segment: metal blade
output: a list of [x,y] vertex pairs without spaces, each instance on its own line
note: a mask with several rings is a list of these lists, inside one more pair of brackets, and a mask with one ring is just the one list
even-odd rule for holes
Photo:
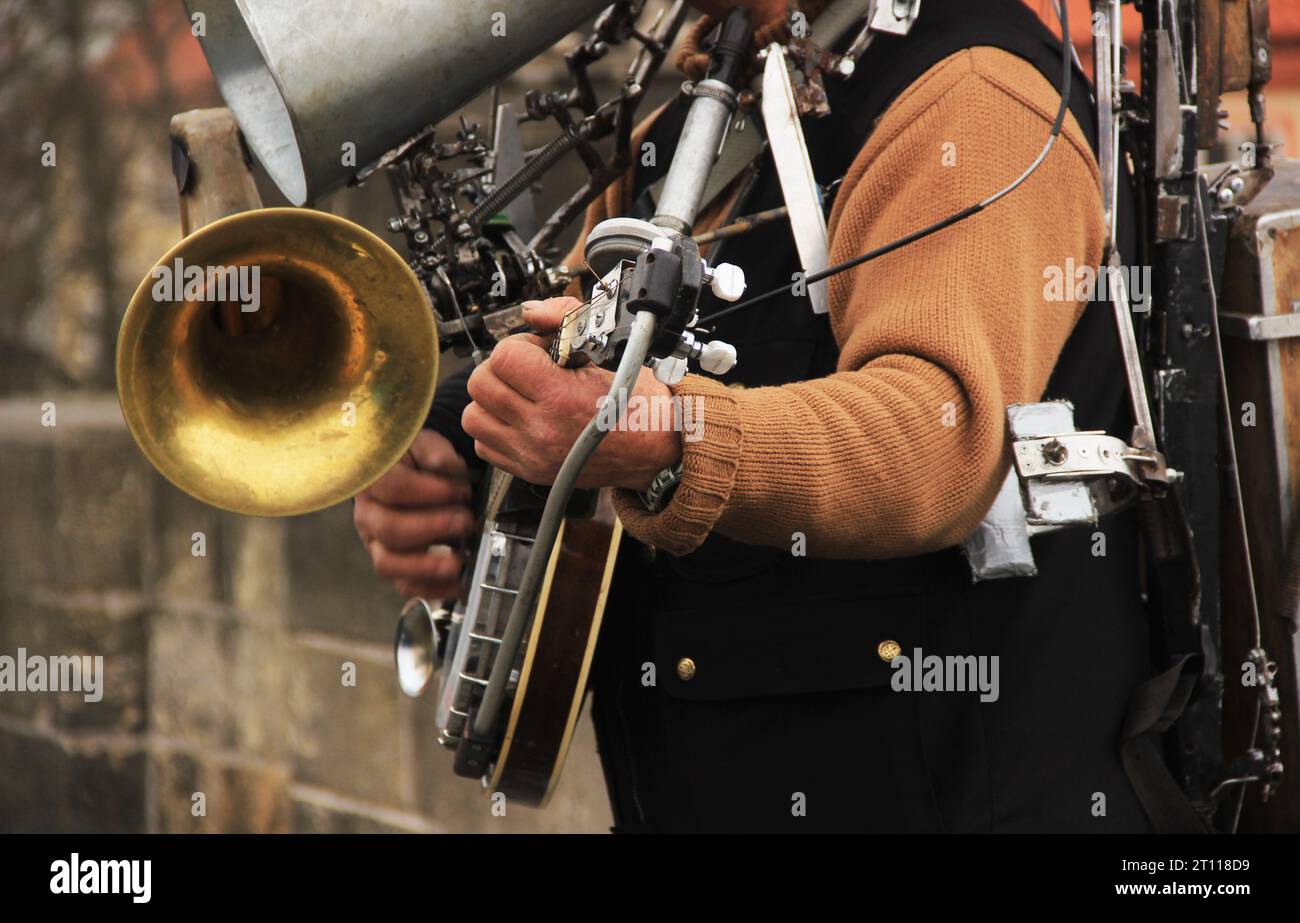
[[[493,183],[498,186],[506,181],[525,166],[524,150],[513,105],[506,102],[498,107],[496,117],[496,130],[493,142],[495,157]],[[522,240],[530,240],[539,229],[534,189],[529,188],[504,206],[502,211],[510,221],[515,231]]]
[[[797,110],[784,52],[780,44],[774,43],[768,47],[762,86],[762,112],[769,143],[788,211],[792,231],[805,276],[814,274],[828,268],[828,235],[821,204]],[[814,313],[823,314],[829,311],[828,281],[823,280],[807,286]]]

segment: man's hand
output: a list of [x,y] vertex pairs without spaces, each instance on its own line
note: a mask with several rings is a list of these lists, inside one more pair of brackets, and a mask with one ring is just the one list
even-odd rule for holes
[[466,464],[445,437],[428,429],[421,432],[403,459],[355,499],[354,523],[379,576],[389,580],[403,596],[445,599],[457,596],[463,559],[458,549],[475,521],[469,505],[472,497]]
[[[562,463],[581,431],[596,413],[613,380],[613,373],[590,365],[575,369],[563,369],[550,359],[545,338],[522,333],[503,340],[494,349],[489,359],[476,369],[467,383],[472,402],[461,417],[465,432],[475,439],[475,452],[488,463],[537,485],[552,485]],[[579,487],[623,487],[639,491],[648,487],[657,473],[681,459],[682,435],[670,427],[647,431],[616,430],[608,433],[579,478]],[[649,401],[646,419],[671,421],[672,428],[677,425],[671,403],[672,392],[647,369],[641,370],[630,400]],[[555,298],[523,304],[525,321],[542,334],[554,333],[566,313],[580,305],[575,298]]]

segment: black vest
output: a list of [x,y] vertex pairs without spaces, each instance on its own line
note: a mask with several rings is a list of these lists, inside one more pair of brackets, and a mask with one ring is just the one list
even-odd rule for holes
[[[1129,831],[1147,826],[1118,760],[1118,740],[1128,694],[1149,674],[1147,623],[1140,597],[1135,519],[1122,515],[1102,522],[1106,554],[1098,557],[1091,528],[1034,538],[1039,577],[973,584],[959,549],[888,561],[818,560],[711,536],[693,553],[677,559],[625,539],[593,673],[593,714],[619,830],[943,831],[1028,830]],[[843,175],[888,103],[936,63],[965,47],[992,46],[1018,55],[1060,87],[1060,45],[1021,0],[927,0],[909,37],[878,36],[850,81],[827,79],[832,115],[803,121],[814,172],[823,186]],[[717,335],[736,346],[742,361],[724,380],[757,387],[822,377],[834,371],[838,350],[826,318],[813,315],[807,300],[788,295],[733,314],[717,325]],[[1130,428],[1118,351],[1108,304],[1088,305],[1061,355],[1044,397],[1072,399],[1078,426],[1126,436]],[[891,668],[880,652],[885,641],[930,655],[998,656],[1000,692],[997,702],[980,702],[975,694],[891,692]],[[728,243],[711,257],[740,264],[753,294],[788,284],[799,264],[787,224],[779,221]],[[663,113],[647,138],[657,144],[659,167],[638,169],[636,217],[654,214],[649,188],[666,170],[685,110],[679,100]],[[742,208],[751,213],[783,204],[770,158]],[[1086,78],[1075,69],[1069,106],[1095,149],[1095,121]],[[1121,200],[1122,256],[1134,265],[1133,201],[1126,184]],[[689,657],[695,675],[682,679],[677,665]],[[994,207],[1015,208],[1016,191]]]

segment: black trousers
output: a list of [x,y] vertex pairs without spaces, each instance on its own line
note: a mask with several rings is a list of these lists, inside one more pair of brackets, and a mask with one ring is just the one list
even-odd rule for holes
[[[642,547],[626,539],[592,674],[592,714],[618,832],[850,832],[873,833],[1006,832],[1150,832],[1150,826],[1119,763],[1118,739],[1130,691],[1148,674],[1145,616],[1124,582],[1100,579],[1099,570],[1127,570],[1136,555],[1123,521],[1111,530],[1111,558],[1091,556],[1087,530],[1035,540],[1043,573],[1034,580],[971,586],[960,558],[945,554],[899,562],[813,562],[802,568],[780,551],[762,571],[702,581],[683,577],[681,561],[644,562]],[[908,653],[999,656],[998,700],[985,703],[976,692],[906,692],[891,688],[892,670],[879,654],[886,640]],[[846,575],[880,573],[886,567],[894,578],[883,586]],[[689,656],[696,672],[688,680],[678,675],[676,665]]]

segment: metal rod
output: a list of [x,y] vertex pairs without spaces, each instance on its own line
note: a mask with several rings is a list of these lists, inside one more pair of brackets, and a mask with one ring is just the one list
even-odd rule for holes
[[697,245],[703,245],[743,235],[773,221],[786,217],[788,210],[786,206],[782,206],[738,218],[724,226],[695,235],[693,238]]
[[1104,252],[1106,281],[1118,336],[1130,402],[1135,424],[1131,439],[1134,447],[1153,454],[1157,452],[1154,423],[1132,319],[1131,307],[1118,250],[1117,223],[1117,202],[1119,178],[1119,135],[1121,16],[1119,0],[1093,0],[1093,15],[1104,17],[1100,28],[1094,27],[1094,59],[1098,129],[1098,154],[1107,236]]

